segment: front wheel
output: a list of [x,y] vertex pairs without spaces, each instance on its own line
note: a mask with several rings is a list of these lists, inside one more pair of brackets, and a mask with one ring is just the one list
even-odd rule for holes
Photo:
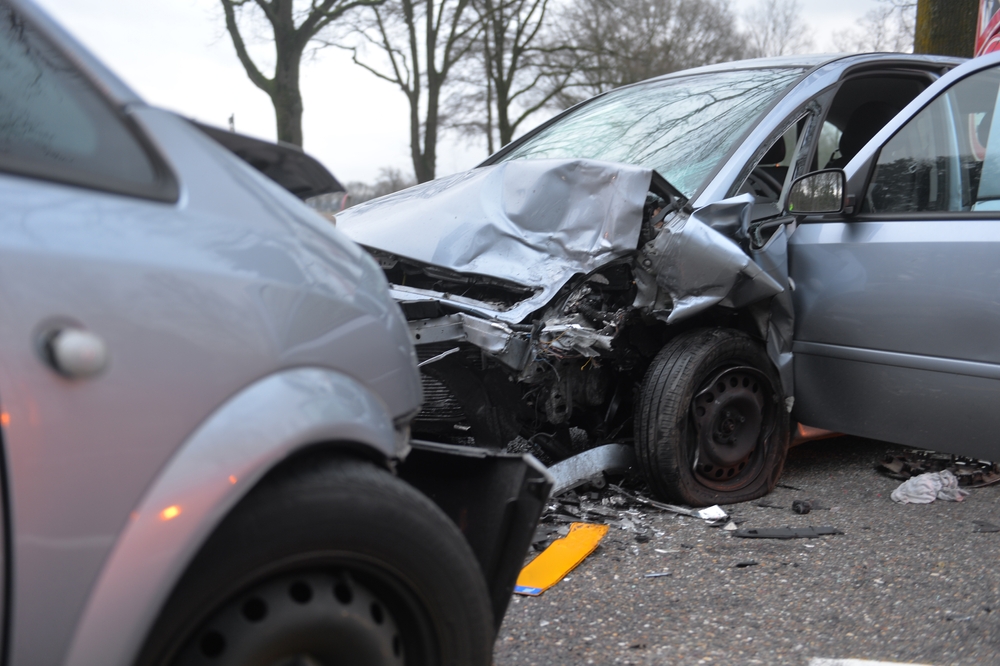
[[636,449],[638,462],[655,494],[671,501],[698,506],[736,503],[760,497],[772,491],[783,468],[788,446],[789,419],[777,375],[762,346],[745,334],[733,329],[718,328],[689,331],[671,340],[653,360],[641,386],[639,406],[636,412]]
[[144,666],[245,666],[444,665],[489,664],[494,632],[489,598],[478,563],[457,527],[429,500],[407,484],[372,464],[347,458],[320,458],[280,472],[254,489],[209,539],[163,610],[138,662]]

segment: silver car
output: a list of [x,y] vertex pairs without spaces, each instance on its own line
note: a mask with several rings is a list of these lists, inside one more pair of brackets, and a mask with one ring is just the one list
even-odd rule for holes
[[548,487],[546,477],[527,461],[409,442],[409,422],[420,406],[420,384],[407,326],[376,262],[319,216],[179,116],[148,106],[27,0],[0,0],[0,426],[2,430],[2,661],[17,665],[240,664],[485,664]]
[[[988,64],[931,56],[864,54],[752,60],[679,72],[603,94],[569,110],[498,152],[478,168],[355,207],[339,215],[341,228],[378,259],[407,318],[421,359],[426,400],[413,428],[426,436],[498,447],[527,445],[554,461],[604,441],[632,442],[640,466],[657,496],[695,506],[749,500],[771,491],[781,472],[794,423],[995,460],[999,457],[994,406],[1000,387],[998,227],[990,143],[997,89]],[[795,202],[788,196],[797,177],[832,169],[802,184]],[[840,204],[840,169],[846,169],[848,204]],[[908,121],[908,128],[889,142],[889,134]]]

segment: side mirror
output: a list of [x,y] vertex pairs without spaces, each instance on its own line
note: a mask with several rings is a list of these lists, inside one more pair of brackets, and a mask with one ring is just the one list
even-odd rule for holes
[[841,169],[828,169],[810,173],[795,180],[790,187],[786,202],[785,213],[795,215],[809,215],[832,214],[841,213],[844,209],[844,194],[846,187],[846,175]]

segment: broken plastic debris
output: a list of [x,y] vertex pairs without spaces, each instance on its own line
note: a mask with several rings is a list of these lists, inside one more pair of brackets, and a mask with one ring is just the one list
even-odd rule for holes
[[697,509],[692,509],[658,502],[638,495],[634,495],[613,484],[609,484],[610,487],[624,496],[634,501],[651,506],[683,515],[699,518],[712,523],[724,524],[724,521],[729,518],[728,514],[717,505],[705,508]]
[[820,501],[815,499],[805,499],[801,500],[794,500],[791,507],[794,512],[802,515],[807,514],[811,511],[820,510],[835,510],[820,503]]
[[549,467],[547,471],[552,475],[554,481],[551,493],[553,497],[583,484],[604,473],[615,474],[623,474],[635,465],[635,456],[633,447],[619,444],[605,444],[566,459]]
[[930,472],[916,476],[906,481],[892,492],[891,499],[898,503],[907,503],[924,504],[933,502],[937,499],[960,502],[964,500],[970,491],[958,488],[958,478],[947,469],[940,472]]
[[752,561],[744,561],[738,562],[733,566],[736,568],[746,568],[751,566],[755,566],[759,565],[759,562],[750,560]]
[[981,487],[1000,482],[1000,464],[976,459],[924,450],[907,450],[909,451],[887,453],[880,463],[881,470],[892,478],[905,480],[924,473],[941,471],[946,469],[956,475],[960,487]]
[[724,525],[722,529],[726,531],[733,531],[738,530],[737,525],[734,521],[730,521],[725,525]]
[[655,573],[648,573],[643,576],[646,578],[654,578],[670,576],[673,575],[669,572],[659,572]]
[[1000,532],[1000,527],[990,522],[979,520],[973,520],[975,527],[973,531],[983,533],[991,533]]
[[567,536],[555,541],[523,568],[517,580],[514,590],[516,594],[538,596],[561,580],[595,550],[608,529],[607,525],[584,523],[572,523]]
[[740,529],[733,532],[734,536],[746,538],[763,538],[782,539],[805,538],[814,538],[825,535],[832,535],[843,534],[843,532],[833,527],[829,526],[814,527],[811,526],[803,528],[793,528],[789,527],[781,528],[772,528]]

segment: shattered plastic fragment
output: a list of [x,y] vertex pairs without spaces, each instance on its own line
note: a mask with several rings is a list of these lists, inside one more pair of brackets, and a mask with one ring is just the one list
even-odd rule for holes
[[566,491],[582,485],[601,473],[616,474],[623,474],[635,465],[635,456],[633,447],[617,444],[606,444],[589,450],[552,465],[547,470],[554,479],[551,496],[555,497]]
[[982,533],[993,533],[1000,532],[1000,527],[990,522],[979,520],[975,520],[971,522],[976,526],[973,532]]
[[687,516],[699,518],[705,520],[711,524],[717,523],[721,525],[729,518],[728,514],[717,505],[699,509],[692,509],[663,503],[640,496],[636,494],[631,494],[614,484],[610,484],[610,487],[630,499],[646,505]]
[[522,569],[514,589],[515,594],[538,596],[561,580],[595,550],[608,529],[607,525],[583,523],[573,523],[567,536],[554,542]]
[[643,576],[646,578],[654,578],[670,576],[673,575],[669,572],[659,572],[655,573],[648,573]]

